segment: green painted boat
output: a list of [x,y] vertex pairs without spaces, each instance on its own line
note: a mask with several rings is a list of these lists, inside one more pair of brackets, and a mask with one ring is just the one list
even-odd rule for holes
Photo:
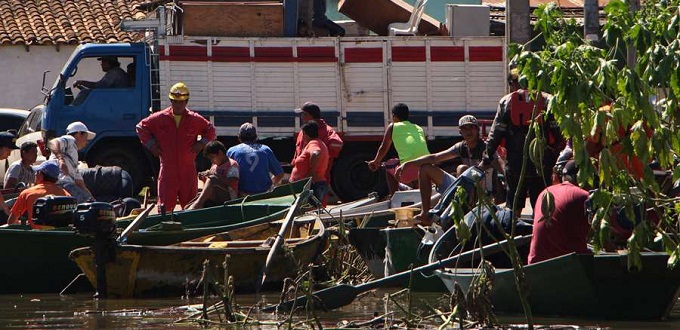
[[[228,274],[234,278],[235,293],[253,292],[269,251],[270,239],[278,234],[282,221],[277,221],[238,229],[170,246],[119,245],[116,249],[116,261],[106,264],[107,284],[108,297],[139,298],[196,295],[202,292],[199,285],[205,260],[209,260],[220,280],[224,278],[224,271],[220,266],[228,255]],[[297,276],[298,265],[305,265],[313,261],[325,247],[326,237],[323,224],[318,217],[305,216],[295,220],[284,236],[284,247],[277,251],[267,273],[265,285],[262,289],[280,289],[283,279]],[[90,248],[80,248],[71,252],[70,257],[82,270],[92,285],[96,286],[96,269],[94,261],[94,251]]]
[[[569,254],[524,267],[530,294],[529,301],[533,315],[538,316],[579,317],[605,319],[651,320],[663,319],[667,317],[677,300],[680,292],[680,266],[670,270],[667,265],[668,257],[667,253],[651,252],[642,252],[642,270],[628,270],[627,265],[627,254],[605,253],[594,255]],[[515,285],[514,270],[505,268],[495,268],[493,292],[491,299],[495,311],[499,313],[519,314],[523,313]],[[457,281],[465,293],[478,273],[477,269],[460,268],[434,271],[450,290]]]
[[[422,227],[394,227],[395,215],[395,209],[405,206],[417,208],[420,204],[420,194],[418,190],[396,192],[390,200],[355,209],[342,216],[346,219],[351,219],[360,227],[350,229],[348,236],[350,242],[357,250],[375,278],[381,278],[426,264],[429,251],[423,251],[419,257],[419,247],[425,232]],[[416,273],[412,279],[411,288],[416,291],[442,292],[447,288],[435,277],[430,274]],[[411,279],[406,279],[397,284],[402,287],[408,287]],[[437,202],[439,195],[435,194],[432,200],[433,206]]]
[[[92,245],[92,239],[79,236],[69,227],[41,230],[37,230],[21,225],[11,225],[0,228],[0,264],[7,265],[3,270],[0,283],[0,294],[25,293],[56,293],[65,288],[80,272],[76,265],[68,258],[69,252],[77,248]],[[229,202],[224,205],[193,211],[178,212],[170,216],[150,216],[142,222],[140,231],[134,232],[129,236],[127,242],[141,244],[168,245],[202,236],[230,230],[241,227],[281,219],[295,199],[294,194],[309,196],[308,182],[301,182],[279,186],[271,192]],[[130,224],[131,220],[123,220],[116,223],[121,231]]]

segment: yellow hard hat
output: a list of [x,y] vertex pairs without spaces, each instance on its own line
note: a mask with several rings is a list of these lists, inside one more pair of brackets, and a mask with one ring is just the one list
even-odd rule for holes
[[187,86],[182,82],[179,82],[175,84],[170,88],[169,97],[170,100],[181,101],[185,101],[189,99],[189,90]]

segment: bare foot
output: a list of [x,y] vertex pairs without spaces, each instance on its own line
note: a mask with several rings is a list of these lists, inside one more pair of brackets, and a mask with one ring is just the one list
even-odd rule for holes
[[432,220],[430,219],[428,214],[421,214],[423,213],[416,215],[414,218],[414,222],[415,224],[419,224],[423,226],[428,226],[432,225]]

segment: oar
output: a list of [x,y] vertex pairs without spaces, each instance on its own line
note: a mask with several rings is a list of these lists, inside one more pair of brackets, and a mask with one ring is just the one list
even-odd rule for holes
[[292,222],[303,200],[305,200],[309,197],[310,191],[306,188],[302,193],[297,196],[294,202],[291,206],[286,215],[279,231],[275,238],[274,242],[269,252],[264,266],[261,272],[260,277],[261,280],[256,283],[256,291],[259,292],[266,279],[266,274],[273,260],[276,253],[283,242],[285,233]]
[[153,203],[149,205],[139,214],[136,217],[123,231],[117,240],[120,243],[125,243],[129,235],[137,229],[155,206],[157,204]]
[[[346,284],[342,284],[314,292],[313,296],[319,299],[314,301],[314,308],[318,308],[323,307],[327,309],[333,309],[348,305],[355,299],[358,294],[386,285],[398,282],[410,276],[411,269],[403,272],[388,276],[380,279],[354,286]],[[496,253],[507,247],[509,241],[505,240],[478,248],[426,265],[415,268],[411,271],[416,272],[430,271],[444,267],[459,262],[466,262],[470,260],[481,252],[488,254]],[[278,305],[280,309],[288,310],[294,306],[304,306],[306,303],[306,296],[295,299],[286,301]],[[531,235],[518,236],[513,239],[518,245],[525,244],[531,240]],[[274,311],[277,305],[273,305],[264,308],[263,311]]]

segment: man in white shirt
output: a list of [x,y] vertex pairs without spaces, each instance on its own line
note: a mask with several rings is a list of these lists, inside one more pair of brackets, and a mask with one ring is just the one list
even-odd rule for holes
[[94,138],[96,134],[88,130],[87,126],[81,122],[74,122],[69,124],[66,131],[66,135],[53,139],[49,141],[49,147],[52,153],[50,160],[55,159],[59,161],[60,171],[59,179],[56,184],[67,190],[71,195],[77,199],[78,203],[94,200],[93,196],[85,184],[82,175],[77,171],[78,163],[78,151],[86,147],[88,142]]
[[21,159],[14,162],[9,166],[4,178],[4,189],[16,188],[19,183],[22,183],[27,186],[34,184],[35,180],[35,172],[32,167],[32,164],[37,160],[37,144],[33,142],[24,142],[20,148]]

